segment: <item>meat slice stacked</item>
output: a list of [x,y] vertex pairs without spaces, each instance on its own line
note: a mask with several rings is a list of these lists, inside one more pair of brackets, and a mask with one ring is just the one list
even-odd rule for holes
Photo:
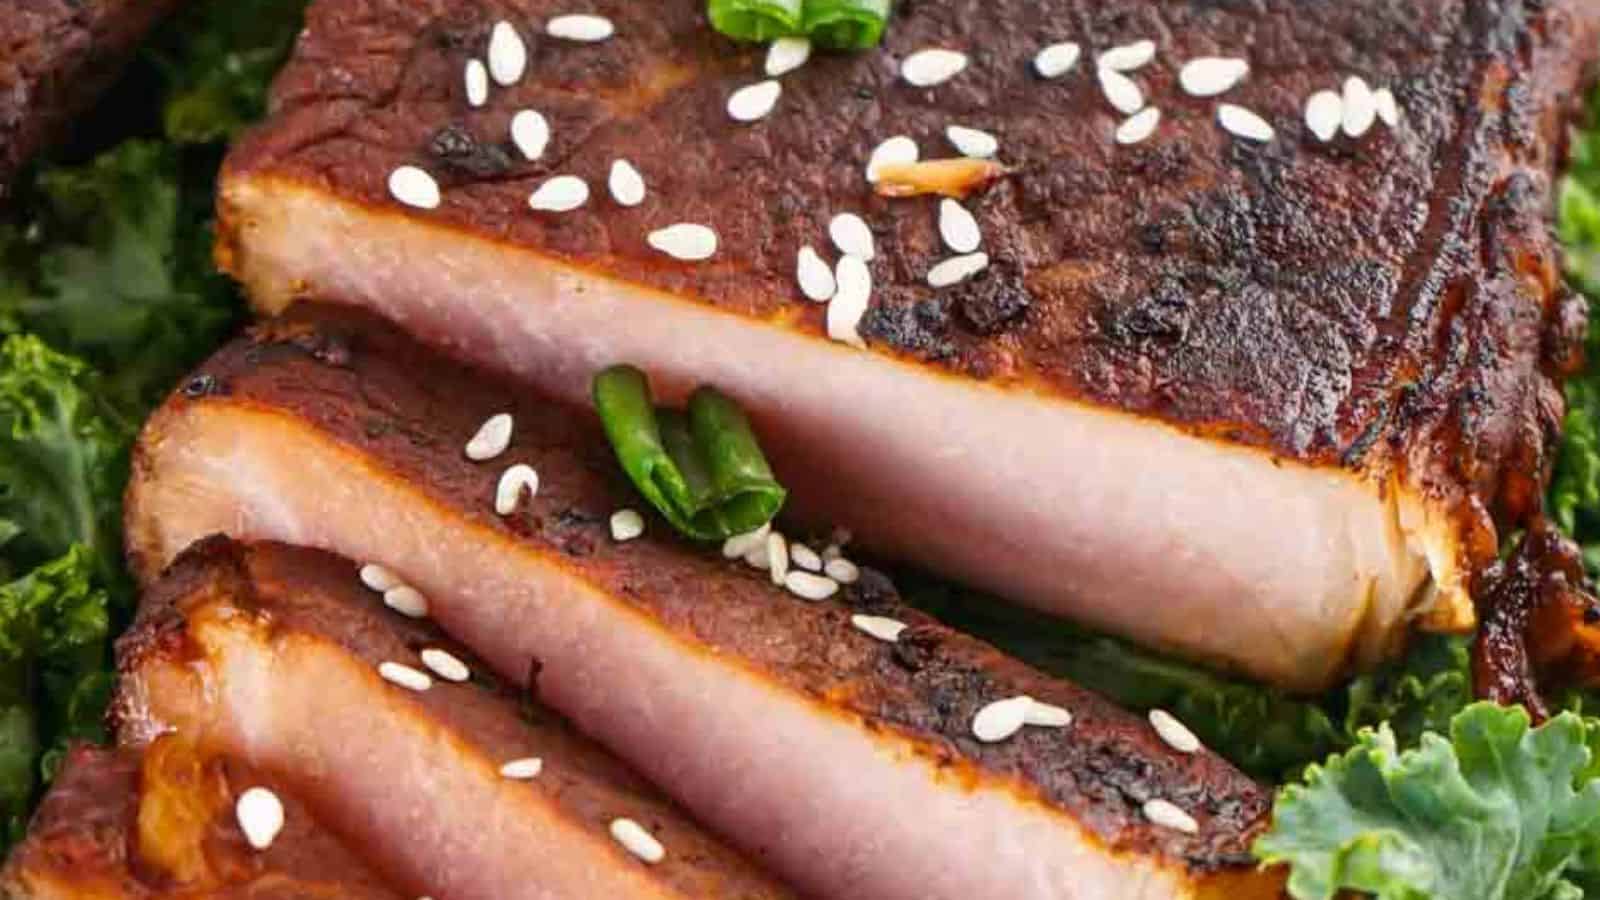
[[[656,518],[638,540],[615,542],[605,524],[614,510],[637,503],[590,413],[535,398],[526,389],[449,363],[368,314],[308,306],[221,350],[151,419],[136,454],[127,525],[134,567],[147,581],[191,542],[214,533],[316,547],[387,568],[425,598],[429,618],[476,650],[500,676],[527,688],[762,863],[820,898],[1117,898],[1274,896],[1280,878],[1256,871],[1247,849],[1271,805],[1267,793],[1210,752],[1185,753],[1163,742],[1143,721],[1074,686],[1054,680],[901,606],[890,584],[870,573],[829,601],[809,602],[772,585],[768,575],[681,542]],[[207,644],[232,657],[218,692],[244,745],[277,739],[314,744],[404,726],[407,716],[374,709],[429,702],[433,691],[360,704],[340,702],[323,738],[288,711],[299,698],[281,683],[297,666],[258,665],[249,635],[296,627],[280,612],[271,626],[223,620],[200,628]],[[992,703],[1024,696],[1071,716],[984,742],[975,737],[975,717]],[[512,413],[515,437],[504,455],[486,464],[467,460],[462,448],[490,414]],[[497,481],[513,463],[535,467],[541,485],[509,516],[494,512]],[[414,828],[444,828],[455,790],[413,796],[431,811]],[[136,695],[153,706],[195,694],[158,677]],[[372,770],[412,772],[423,758],[408,749],[370,759]],[[892,642],[853,627],[861,614],[906,625]],[[282,760],[285,767],[332,772],[314,759]],[[386,773],[360,796],[390,784]]]

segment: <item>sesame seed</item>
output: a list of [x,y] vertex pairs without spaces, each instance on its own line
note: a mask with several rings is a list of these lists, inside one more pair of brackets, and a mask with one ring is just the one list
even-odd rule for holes
[[782,93],[782,86],[778,81],[769,79],[739,89],[732,94],[727,103],[727,113],[734,121],[749,123],[765,118],[774,108]]
[[1197,833],[1199,829],[1198,823],[1187,813],[1167,800],[1157,798],[1147,801],[1143,806],[1143,815],[1154,824],[1189,834]]
[[470,669],[457,657],[445,650],[431,647],[422,649],[419,655],[424,665],[436,675],[448,682],[466,682],[471,676]]
[[781,587],[785,585],[785,577],[789,571],[789,560],[788,545],[784,536],[780,532],[774,531],[768,535],[766,542],[766,568],[769,572],[773,585]]
[[857,256],[845,255],[838,261],[835,272],[837,291],[828,306],[826,317],[827,333],[831,339],[863,348],[865,344],[857,329],[869,303],[872,287],[871,273],[865,262]]
[[770,562],[764,543],[763,545],[752,550],[742,558],[745,563],[753,568],[764,571],[769,568]]
[[989,261],[988,254],[981,252],[976,252],[950,258],[942,261],[931,268],[927,275],[927,283],[934,288],[943,288],[965,281],[987,268]]
[[803,294],[809,299],[816,302],[825,302],[832,298],[836,291],[836,283],[832,270],[812,246],[806,245],[799,250],[797,256],[797,279]]
[[509,22],[499,21],[492,30],[488,53],[488,68],[495,81],[502,86],[514,86],[523,76],[527,68],[528,54],[526,45],[516,30]]
[[718,247],[718,237],[715,231],[706,226],[692,223],[680,223],[651,232],[647,238],[649,245],[659,251],[682,261],[703,261],[715,255]]
[[542,771],[543,766],[541,757],[526,757],[505,762],[499,769],[499,773],[502,777],[513,780],[530,780],[537,777]]
[[917,163],[921,153],[912,138],[902,135],[889,138],[878,145],[870,155],[866,170],[866,178],[869,183],[877,183],[879,179],[878,172],[883,165]]
[[772,78],[777,78],[799,68],[807,62],[812,52],[812,45],[809,39],[802,37],[782,37],[772,42],[765,61],[765,74]]
[[908,626],[903,622],[887,617],[857,614],[851,617],[851,623],[858,630],[878,640],[890,643],[897,642],[900,635]]
[[359,577],[363,584],[372,590],[381,593],[402,585],[401,579],[390,570],[382,565],[370,562],[359,569]]
[[974,737],[985,743],[996,743],[1010,738],[1024,726],[1028,710],[1033,702],[1030,697],[1023,695],[992,702],[981,708],[973,718],[971,726]]
[[842,254],[855,257],[862,261],[871,261],[875,256],[874,238],[870,229],[862,218],[854,213],[841,213],[832,218],[828,227],[829,234],[836,247]]
[[994,157],[998,151],[998,139],[990,133],[977,129],[959,125],[951,125],[946,128],[946,136],[950,143],[965,157],[985,159]]
[[579,42],[599,42],[610,38],[615,32],[615,27],[609,19],[595,15],[571,14],[554,17],[547,23],[546,32],[549,36],[560,39]]
[[1161,738],[1169,745],[1182,753],[1191,754],[1197,752],[1201,746],[1201,742],[1193,732],[1174,716],[1162,709],[1153,709],[1147,714],[1150,724]]
[[1217,117],[1219,124],[1228,132],[1238,137],[1259,142],[1268,142],[1275,138],[1275,130],[1268,122],[1252,111],[1238,105],[1223,103],[1218,106]]
[[619,818],[610,822],[610,832],[614,839],[632,854],[645,862],[653,864],[658,863],[665,857],[665,848],[652,834],[632,819]]
[[640,172],[626,158],[613,161],[608,180],[608,186],[613,199],[620,205],[627,207],[639,206],[644,200],[646,195],[646,185]]
[[1037,701],[1033,701],[1026,711],[1024,719],[1026,725],[1037,727],[1056,728],[1064,728],[1070,725],[1073,720],[1071,712],[1063,707]]
[[392,170],[388,180],[388,188],[394,198],[405,205],[422,209],[436,209],[440,204],[442,199],[440,189],[436,181],[429,173],[415,166],[404,165]]
[[475,108],[483,106],[487,101],[489,93],[489,73],[487,68],[481,60],[474,58],[467,62],[464,71],[464,84],[466,97],[470,106]]
[[1307,127],[1317,139],[1323,142],[1330,141],[1339,132],[1343,119],[1343,101],[1340,93],[1329,90],[1323,90],[1315,93],[1308,99],[1305,111],[1305,120]]
[[407,617],[419,619],[427,617],[429,610],[429,604],[425,596],[409,585],[400,584],[384,592],[383,601],[388,608]]
[[722,548],[724,557],[728,559],[734,559],[741,558],[753,550],[759,548],[764,549],[767,535],[770,531],[770,522],[753,531],[730,537],[725,540]]
[[1398,104],[1392,90],[1386,87],[1374,91],[1374,97],[1377,115],[1380,120],[1390,127],[1398,126],[1400,119],[1400,112]]
[[645,531],[645,522],[642,516],[638,511],[631,509],[622,509],[613,513],[610,519],[610,529],[613,540],[620,542],[624,542],[639,538]]
[[825,600],[837,593],[839,586],[836,582],[823,576],[799,570],[790,570],[783,580],[783,585],[792,593],[806,600],[817,601]]
[[1250,67],[1246,60],[1236,58],[1216,57],[1202,57],[1190,61],[1183,66],[1179,74],[1180,85],[1187,94],[1197,97],[1213,97],[1226,92],[1234,87],[1249,73]]
[[510,132],[513,142],[527,160],[538,160],[544,154],[550,139],[550,129],[546,118],[539,112],[532,110],[522,110],[514,115],[510,124]]
[[1342,127],[1345,134],[1351,137],[1361,137],[1373,126],[1377,116],[1377,101],[1367,83],[1360,77],[1353,76],[1345,80],[1343,87],[1343,112]]
[[1145,104],[1143,92],[1138,85],[1120,71],[1103,68],[1098,71],[1099,82],[1106,98],[1113,108],[1125,115],[1132,115],[1142,109]]
[[389,682],[413,691],[420,692],[428,690],[432,684],[432,679],[426,674],[414,668],[403,664],[390,661],[379,664],[378,670],[381,677]]
[[981,231],[975,217],[957,201],[951,198],[945,198],[940,202],[939,227],[941,236],[947,247],[957,254],[963,254],[975,252],[981,243]]
[[498,456],[508,448],[513,432],[513,417],[507,413],[499,413],[487,419],[465,446],[464,452],[468,459],[475,461],[486,461]]
[[530,195],[528,203],[533,210],[543,212],[567,212],[580,208],[589,200],[589,188],[587,183],[577,176],[567,175],[558,175],[545,181]]
[[1040,77],[1047,79],[1055,79],[1065,74],[1075,66],[1081,55],[1081,46],[1071,41],[1052,44],[1041,49],[1033,60],[1034,69]]
[[285,811],[282,803],[276,794],[269,789],[257,786],[244,791],[237,800],[235,807],[236,820],[251,847],[259,851],[268,849],[279,835],[285,823]]
[[1151,106],[1139,111],[1122,122],[1115,131],[1114,138],[1118,144],[1126,146],[1137,144],[1149,138],[1160,124],[1161,112],[1158,108]]
[[1146,39],[1115,47],[1101,53],[1097,59],[1097,68],[1123,72],[1136,70],[1146,65],[1154,59],[1157,47],[1154,41]]
[[901,76],[907,82],[916,87],[930,87],[943,83],[961,72],[967,67],[968,57],[964,53],[942,48],[929,48],[913,53],[904,60],[901,67]]
[[[825,550],[823,571],[827,576],[844,585],[852,584],[859,580],[860,574],[859,568],[852,561],[836,556],[829,559]],[[835,550],[837,553],[837,548],[830,548]]]
[[539,484],[537,472],[531,467],[525,464],[516,464],[506,469],[500,478],[495,492],[494,509],[498,515],[509,516],[515,512],[524,493],[531,498],[537,495]]
[[789,550],[789,559],[798,568],[813,572],[821,572],[823,564],[819,555],[807,545],[799,543],[791,543]]

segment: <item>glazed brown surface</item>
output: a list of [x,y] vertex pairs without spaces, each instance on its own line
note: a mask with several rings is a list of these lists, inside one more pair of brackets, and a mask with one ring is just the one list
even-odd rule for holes
[[[374,477],[395,478],[437,506],[440,530],[494,536],[638,609],[689,646],[734,661],[753,676],[785,687],[835,713],[863,719],[869,729],[902,737],[959,780],[1003,785],[1024,799],[1065,813],[1113,852],[1152,856],[1199,876],[1220,872],[1260,887],[1272,878],[1253,876],[1247,847],[1270,809],[1270,794],[1208,751],[1188,756],[1170,748],[1141,720],[1075,685],[1052,679],[903,605],[887,580],[871,572],[830,602],[805,603],[772,586],[767,575],[675,538],[666,522],[651,516],[644,538],[619,544],[609,537],[607,518],[617,508],[638,504],[590,413],[540,401],[521,388],[448,362],[367,314],[333,307],[304,306],[223,349],[178,390],[148,426],[137,453],[127,522],[133,566],[148,583],[162,562],[160,525],[141,510],[141,497],[154,494],[161,449],[188,415],[206,413],[224,429],[230,413],[282,416],[293,440],[332,443],[357,454]],[[490,413],[513,411],[517,434],[505,458],[533,465],[542,480],[538,496],[509,518],[496,516],[489,503],[502,467],[472,464],[460,448]],[[1066,706],[1074,715],[1070,741],[1042,728],[1029,730],[1004,743],[983,745],[971,738],[971,718],[988,699],[1019,694]],[[1144,801],[1164,797],[1196,814],[1201,832],[1189,835],[1149,825],[1139,810]],[[878,642],[850,627],[853,613],[890,615],[913,626],[895,645]]]
[[[0,876],[0,896],[29,900],[142,900],[157,898],[227,898],[231,900],[304,900],[311,898],[349,898],[353,900],[398,900],[403,896],[383,883],[343,845],[325,831],[283,785],[234,759],[197,755],[176,738],[161,738],[149,748],[103,749],[81,746],[71,749],[55,782],[34,816],[27,838],[13,852]],[[253,786],[272,788],[286,807],[285,829],[265,852],[251,850],[236,823],[233,806],[239,794]],[[158,818],[156,797],[164,808],[193,814],[161,820],[150,839],[141,834],[141,819]]]

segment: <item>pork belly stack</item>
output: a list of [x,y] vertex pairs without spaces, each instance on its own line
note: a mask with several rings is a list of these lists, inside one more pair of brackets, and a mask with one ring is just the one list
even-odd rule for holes
[[[774,586],[769,574],[684,542],[653,515],[638,540],[613,540],[607,523],[614,511],[639,504],[592,414],[535,397],[525,387],[457,367],[369,314],[347,308],[303,306],[220,351],[151,419],[136,451],[126,524],[132,562],[145,580],[196,538],[215,533],[315,547],[386,568],[425,598],[429,618],[472,647],[502,676],[530,689],[759,861],[816,896],[899,899],[1276,897],[1279,875],[1257,872],[1247,850],[1270,808],[1270,794],[1208,751],[1185,753],[1164,742],[1144,721],[1073,685],[1052,679],[902,606],[887,579],[868,573],[819,603]],[[977,716],[994,702],[1032,697],[1072,719],[978,740]],[[468,460],[463,449],[488,416],[511,413],[515,431],[507,451],[487,463]],[[504,517],[494,510],[501,474],[517,463],[536,469],[540,487]],[[906,627],[886,641],[882,625]],[[340,716],[340,733],[361,731]]]
[[[763,79],[762,50],[725,41],[706,25],[701,0],[591,2],[616,30],[599,44],[550,38],[545,27],[570,5],[555,1],[321,0],[274,94],[274,116],[231,155],[221,194],[221,259],[268,313],[303,295],[372,307],[431,341],[578,401],[598,367],[632,361],[677,392],[706,381],[734,394],[757,416],[801,514],[850,527],[876,549],[1149,644],[1311,690],[1389,650],[1409,622],[1451,629],[1471,626],[1470,581],[1538,494],[1561,404],[1557,381],[1585,317],[1565,292],[1546,216],[1584,61],[1593,56],[1600,5],[1582,0],[1193,4],[1124,0],[963,0],[905,5],[877,51],[823,57],[785,76],[776,108],[755,122],[734,121],[727,107],[736,90]],[[931,288],[931,269],[955,251],[942,246],[937,198],[882,199],[864,177],[873,148],[895,135],[912,138],[925,158],[955,156],[949,125],[988,131],[1009,174],[968,197],[989,265],[967,281]],[[847,302],[809,303],[797,280],[797,251],[814,245],[831,265],[830,219],[841,212],[863,216],[875,245],[865,314]],[[473,107],[462,74],[504,19],[527,47],[526,73]],[[1096,76],[1097,55],[1112,49],[1160,121],[1128,123]],[[1242,58],[1251,74],[1219,97],[1197,96],[1179,82],[1182,65],[1199,57]],[[908,83],[901,65],[931,46],[965,52],[967,67],[931,88]],[[682,261],[696,249],[655,232],[681,222],[709,227],[718,241],[708,261]],[[510,136],[515,113],[542,114],[549,143],[533,161]],[[1041,78],[1031,60],[1055,41],[1077,42],[1082,58],[1062,75]],[[624,207],[606,190],[616,160],[643,172],[644,201]],[[534,212],[529,196],[557,175],[583,178],[591,196],[576,210],[571,182],[552,187]],[[1307,115],[1310,97],[1355,79],[1340,105]],[[1140,40],[1155,41],[1154,60],[1140,67]]]
[[245,547],[217,538],[192,547],[144,599],[140,623],[118,645],[123,676],[114,712],[124,741],[170,731],[241,758],[277,776],[301,794],[319,816],[412,895],[466,900],[623,898],[773,900],[795,896],[692,822],[653,788],[556,717],[497,681],[475,657],[428,625],[392,612],[360,581],[356,565],[323,553],[281,546]]

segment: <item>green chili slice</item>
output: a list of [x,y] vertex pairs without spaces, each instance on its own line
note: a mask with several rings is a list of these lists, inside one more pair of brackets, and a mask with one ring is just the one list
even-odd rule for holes
[[708,14],[714,28],[724,35],[737,40],[763,42],[802,33],[802,0],[708,0]]
[[879,44],[891,14],[892,0],[804,0],[801,22],[803,30],[818,47],[837,50],[856,50],[873,48]]

